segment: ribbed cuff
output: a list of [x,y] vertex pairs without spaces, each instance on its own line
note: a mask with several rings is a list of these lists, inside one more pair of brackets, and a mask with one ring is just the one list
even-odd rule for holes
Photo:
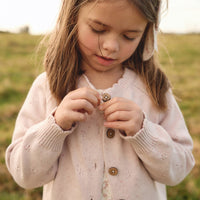
[[153,136],[152,133],[149,128],[150,128],[152,123],[146,119],[144,119],[143,126],[143,128],[133,136],[130,136],[124,137],[124,139],[132,144],[136,152],[141,154],[149,152],[153,150],[154,149],[157,142],[157,137]]
[[64,131],[55,123],[55,119],[54,119],[53,115],[49,115],[49,117],[43,122],[42,127],[40,130],[39,134],[37,135],[39,142],[39,144],[45,148],[50,149],[53,151],[59,151],[61,150],[65,139],[69,134],[73,132],[76,127],[72,127],[69,131]]

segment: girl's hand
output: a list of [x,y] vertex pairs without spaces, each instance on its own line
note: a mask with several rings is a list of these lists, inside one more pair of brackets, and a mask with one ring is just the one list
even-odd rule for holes
[[103,124],[107,127],[121,130],[125,131],[126,135],[128,136],[132,136],[136,134],[142,127],[144,116],[142,111],[139,106],[132,101],[122,98],[116,97],[112,99],[111,100],[101,104],[99,107],[100,111],[104,111],[104,115],[106,120],[107,121]]
[[86,120],[88,114],[90,115],[99,104],[100,102],[100,96],[98,92],[89,88],[80,88],[73,91],[72,91],[66,95],[59,105],[54,115],[56,123],[64,130],[69,130],[75,122],[79,121],[83,121]]

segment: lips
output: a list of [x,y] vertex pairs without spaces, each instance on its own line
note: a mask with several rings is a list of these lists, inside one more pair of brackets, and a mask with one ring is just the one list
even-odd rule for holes
[[117,59],[114,59],[106,57],[96,55],[97,58],[99,63],[106,66],[112,65],[116,60]]
[[101,57],[102,59],[109,60],[114,60],[114,59],[106,57],[100,56],[98,57]]

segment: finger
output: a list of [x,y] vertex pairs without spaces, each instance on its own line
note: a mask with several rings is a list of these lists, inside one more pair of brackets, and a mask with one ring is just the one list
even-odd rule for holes
[[75,122],[84,121],[87,119],[87,113],[82,113],[70,110],[71,111],[67,110],[69,111],[63,111],[62,116],[62,117],[56,113],[55,114],[55,120],[58,125],[64,130],[68,130],[73,126],[71,125]]
[[131,118],[131,113],[127,111],[116,111],[110,114],[105,117],[106,121],[110,122],[115,121],[129,121]]
[[104,126],[108,128],[110,128],[122,130],[126,131],[127,127],[127,122],[125,121],[116,121],[112,122],[104,122]]
[[72,111],[70,115],[71,115],[71,119],[73,122],[77,122],[84,121],[87,119],[87,113],[83,113],[75,111]]
[[100,96],[98,92],[90,88],[80,88],[78,89],[73,91],[69,93],[68,98],[73,99],[71,100],[81,99],[85,99],[89,101],[91,103],[96,107],[99,105],[100,101]]
[[[116,97],[112,99],[111,100],[101,104],[99,108],[100,110],[104,111],[110,107],[111,105],[115,105],[116,107],[119,107],[119,105],[123,106],[121,105],[127,105],[125,104],[129,101],[125,99],[120,97]],[[118,104],[116,105],[114,104]]]
[[92,104],[87,100],[83,99],[79,99],[77,100],[72,100],[71,103],[71,108],[72,110],[82,112],[82,113],[87,112],[88,114],[92,114],[93,110],[94,112],[94,108],[93,104]]
[[118,102],[114,103],[107,107],[104,111],[104,116],[106,117],[111,114],[118,111],[130,111],[131,109],[129,105],[127,104],[129,103],[123,102]]
[[74,91],[74,96],[75,94],[74,98],[78,98],[85,97],[92,95],[95,96],[99,101],[100,99],[100,95],[97,91],[90,88],[84,87],[86,88],[80,88]]

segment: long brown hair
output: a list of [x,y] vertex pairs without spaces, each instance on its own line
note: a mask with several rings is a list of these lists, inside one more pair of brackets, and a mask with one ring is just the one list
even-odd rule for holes
[[[99,0],[63,0],[62,5],[55,29],[50,35],[47,49],[44,61],[45,70],[46,70],[51,92],[55,97],[59,101],[61,101],[67,93],[75,89],[76,89],[76,82],[79,75],[83,73],[80,67],[81,59],[81,55],[78,47],[77,34],[77,21],[78,15],[80,8],[89,2]],[[123,63],[125,67],[129,68],[136,72],[141,78],[145,84],[148,92],[153,102],[156,107],[162,110],[166,108],[166,99],[165,94],[169,87],[169,83],[167,78],[163,72],[159,68],[155,61],[154,56],[147,61],[143,61],[142,57],[144,48],[144,43],[149,26],[153,23],[157,24],[159,8],[161,0],[128,0],[137,6],[149,22],[144,33],[139,45],[134,53],[128,60]]]
[[[167,108],[166,95],[165,95],[170,86],[170,84],[167,77],[164,72],[160,69],[159,64],[154,54],[149,60],[143,62],[143,52],[146,38],[148,30],[154,23],[156,28],[157,27],[159,22],[158,23],[159,13],[162,5],[161,4],[161,0],[128,0],[133,3],[134,3],[135,7],[136,5],[142,13],[146,18],[148,21],[145,31],[141,40],[136,50],[132,56],[124,63],[127,67],[133,69],[141,78],[145,84],[146,86],[147,91],[151,99],[156,107],[162,110],[164,110]],[[166,5],[167,7],[168,3],[166,0]]]

